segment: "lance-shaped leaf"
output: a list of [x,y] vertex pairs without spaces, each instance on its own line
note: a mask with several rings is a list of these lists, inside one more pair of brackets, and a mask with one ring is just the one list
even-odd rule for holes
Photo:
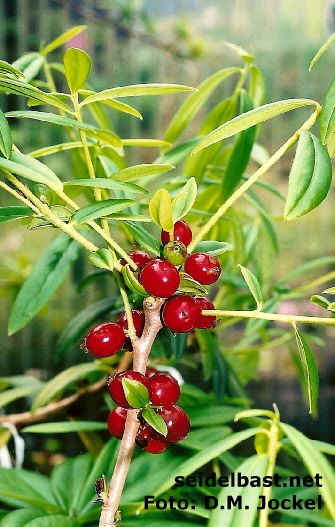
[[147,190],[135,184],[116,181],[111,179],[99,178],[95,178],[93,179],[78,179],[65,182],[63,186],[78,186],[85,187],[100,188],[114,190],[120,190],[125,192],[134,193],[148,194]]
[[167,434],[167,427],[165,422],[161,415],[157,414],[152,408],[145,408],[142,413],[142,416],[147,423],[158,432],[164,436],[165,438]]
[[189,122],[193,119],[208,98],[215,89],[222,81],[235,73],[240,73],[242,69],[233,67],[221,70],[205,80],[203,83],[198,86],[198,91],[192,93],[178,111],[171,122],[164,138],[168,142],[173,143],[180,135],[186,127]]
[[159,189],[156,193],[152,199],[149,204],[149,211],[153,221],[165,231],[172,231],[173,229],[172,204],[170,196],[166,189]]
[[0,207],[0,223],[2,223],[13,220],[28,217],[32,215],[32,211],[29,207],[21,206],[10,206],[6,207]]
[[265,85],[263,77],[260,71],[256,66],[252,65],[250,69],[250,81],[249,94],[254,108],[264,104],[265,100]]
[[95,203],[84,207],[78,210],[72,217],[72,223],[77,224],[94,220],[99,218],[108,216],[110,214],[118,212],[128,207],[137,203],[136,201],[128,199],[110,199],[101,201]]
[[175,168],[173,165],[165,164],[144,164],[133,166],[123,169],[116,173],[113,173],[113,179],[117,181],[127,182],[139,179],[147,176],[158,175],[165,172]]
[[65,74],[68,85],[72,93],[77,93],[79,89],[83,86],[90,72],[91,68],[91,60],[88,54],[84,51],[80,49],[76,48],[69,48],[65,53],[63,59],[64,66],[65,70]]
[[249,270],[241,265],[239,265],[240,268],[243,276],[257,304],[257,310],[261,310],[263,306],[263,296],[260,284],[254,274]]
[[322,142],[325,143],[330,139],[332,135],[335,131],[335,77],[330,86],[326,95],[320,116],[319,124],[320,126],[320,134]]
[[233,250],[233,245],[227,242],[215,241],[209,240],[207,241],[202,241],[198,243],[194,249],[194,252],[207,252],[213,255],[214,256],[218,256],[224,253],[225,252]]
[[52,434],[65,433],[69,433],[85,431],[91,431],[106,430],[106,422],[84,421],[77,421],[71,422],[65,421],[63,422],[41,423],[25,427],[22,431],[24,433]]
[[6,158],[9,158],[11,154],[12,144],[12,138],[10,129],[7,121],[5,116],[1,110],[0,111],[0,150]]
[[3,60],[0,60],[0,73],[4,73],[8,74],[8,73],[13,75],[16,77],[23,77],[24,75],[20,70],[16,68],[12,65],[7,62]]
[[129,405],[133,408],[144,408],[150,401],[148,389],[140,382],[132,379],[122,378],[122,385],[125,397]]
[[24,326],[31,320],[50,299],[61,284],[72,265],[78,256],[81,246],[67,235],[62,233],[52,242],[34,266],[16,298],[10,314],[8,333],[11,335]]
[[42,91],[37,88],[22,81],[18,80],[1,77],[0,80],[0,91],[20,95],[37,100],[45,104],[49,104],[69,113],[72,113],[72,110],[63,102],[56,97]]
[[63,184],[52,170],[39,161],[21,153],[17,152],[12,152],[11,159],[5,159],[0,156],[0,167],[10,172],[30,180],[47,185],[50,188],[54,190],[63,190]]
[[150,84],[141,84],[122,87],[118,87],[102,91],[86,98],[81,104],[81,107],[92,102],[102,101],[115,98],[133,96],[154,95],[169,94],[184,91],[196,90],[194,88],[182,85],[174,84],[165,84],[154,83]]
[[309,408],[309,412],[313,414],[317,414],[317,403],[319,388],[319,382],[318,371],[316,363],[312,352],[309,347],[307,342],[302,334],[299,333],[297,328],[295,324],[292,325],[294,329],[299,353],[302,365],[305,378],[306,385],[306,389],[308,396]]
[[[108,100],[100,101],[100,103],[92,103],[91,110],[101,103],[128,114],[133,115],[141,119],[142,120],[143,118],[140,112],[139,112],[134,108],[126,104],[114,99],[110,99]],[[90,90],[82,89],[78,92],[86,98],[87,97],[95,94],[95,92]]]
[[205,287],[201,284],[193,279],[191,276],[184,272],[180,272],[180,283],[178,289],[179,292],[181,292],[193,294],[198,294],[202,295],[208,293]]
[[194,154],[203,149],[221,140],[232,136],[257,124],[265,121],[294,109],[309,105],[318,106],[318,103],[309,99],[288,99],[286,100],[278,101],[261,106],[238,116],[222,125],[210,133],[193,149],[192,154]]
[[115,257],[113,253],[109,249],[105,248],[100,249],[91,253],[87,256],[87,260],[92,264],[99,268],[106,269],[113,271],[115,263]]
[[313,58],[311,62],[309,68],[309,70],[310,72],[313,66],[322,55],[335,41],[335,33],[333,33],[330,37],[325,44],[324,43]]
[[285,206],[284,214],[285,220],[290,220],[295,219],[308,213],[320,204],[325,198],[330,188],[332,177],[332,165],[326,148],[321,144],[320,140],[308,131],[303,130],[300,136],[295,157],[289,177],[288,193]]
[[184,217],[189,211],[192,207],[194,203],[197,196],[197,185],[194,177],[191,177],[188,182],[184,185],[179,194],[173,201],[172,208],[173,208],[172,213],[174,223],[175,222]]
[[130,221],[124,221],[123,224],[129,232],[133,235],[134,239],[144,249],[155,256],[160,255],[160,245],[156,238],[153,236],[145,229],[139,224],[135,224]]
[[42,55],[46,55],[50,52],[59,47],[86,29],[86,25],[80,25],[75,27],[74,27],[62,34],[46,46],[41,52]]

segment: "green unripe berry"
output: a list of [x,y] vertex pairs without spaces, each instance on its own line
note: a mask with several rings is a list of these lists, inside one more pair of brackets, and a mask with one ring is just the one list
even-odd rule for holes
[[163,253],[164,258],[172,264],[176,266],[182,265],[186,259],[187,255],[187,251],[186,247],[182,242],[178,241],[170,242],[164,246]]
[[53,204],[53,193],[51,189],[45,185],[41,183],[37,183],[33,186],[32,190],[35,196],[41,201],[45,204],[49,206]]

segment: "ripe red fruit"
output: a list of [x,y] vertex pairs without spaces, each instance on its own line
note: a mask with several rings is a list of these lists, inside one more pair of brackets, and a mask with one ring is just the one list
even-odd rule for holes
[[[134,262],[138,267],[140,269],[142,269],[147,263],[153,259],[149,254],[144,251],[137,250],[134,250],[130,251],[129,256]],[[124,265],[127,263],[124,259],[122,259],[120,264]]]
[[141,273],[140,277],[140,281],[144,288],[151,296],[165,298],[170,296],[178,289],[180,282],[180,277],[177,269],[170,262],[159,259],[155,259],[146,264]]
[[[137,337],[141,337],[144,328],[145,322],[145,317],[143,311],[137,310],[131,310],[134,325],[136,332]],[[124,330],[128,330],[128,322],[127,317],[125,312],[118,317],[117,322]]]
[[154,375],[158,373],[159,373],[156,369],[149,367],[146,370],[145,376],[149,379]]
[[103,323],[92,328],[85,339],[85,344],[86,349],[96,356],[99,357],[108,357],[113,355],[123,348],[125,337],[122,327],[118,324],[109,322],[107,323]]
[[[174,241],[179,241],[183,243],[187,247],[191,243],[192,237],[192,232],[190,228],[186,222],[182,220],[178,220],[174,225]],[[163,246],[170,242],[170,237],[167,231],[161,230],[161,239]]]
[[[216,318],[215,316],[205,315],[201,315],[200,319],[196,326],[196,328],[201,329],[207,329],[214,328],[216,324]],[[196,296],[194,297],[193,297],[199,304],[202,310],[215,310],[215,306],[214,305],[208,298],[201,296]]]
[[126,399],[123,388],[122,381],[124,378],[141,382],[149,391],[149,381],[145,376],[140,373],[135,371],[129,370],[117,374],[111,380],[108,387],[110,396],[116,404],[122,407],[127,409],[132,408]]
[[164,406],[161,410],[157,410],[157,414],[161,415],[167,426],[168,433],[166,437],[154,430],[152,431],[152,435],[154,438],[166,443],[176,443],[180,441],[186,437],[190,429],[190,422],[188,417],[186,413],[183,409],[178,406],[174,405],[170,405],[168,406]]
[[161,313],[161,316],[164,323],[171,331],[183,333],[193,330],[199,322],[201,315],[201,308],[199,303],[191,297],[186,295],[177,295],[168,299],[163,306]]
[[180,394],[180,388],[177,381],[173,377],[167,373],[158,373],[149,378],[150,392],[151,393],[150,398],[151,402],[155,405],[172,405],[176,403],[179,398]]
[[127,410],[118,406],[111,411],[108,417],[107,423],[108,429],[111,435],[112,435],[118,439],[122,439],[125,427],[126,420],[127,414]]
[[185,271],[197,281],[202,284],[207,285],[214,283],[219,277],[221,273],[221,267],[218,259],[209,253],[198,252],[189,256],[186,260],[184,268],[185,268]]
[[144,450],[150,453],[157,454],[164,452],[168,448],[169,444],[161,441],[152,437],[152,429],[148,424],[144,424],[140,426],[136,439],[136,443]]

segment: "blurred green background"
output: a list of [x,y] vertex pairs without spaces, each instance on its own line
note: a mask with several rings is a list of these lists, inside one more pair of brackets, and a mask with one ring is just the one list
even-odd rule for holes
[[[241,65],[242,61],[220,41],[225,40],[239,45],[254,53],[257,65],[263,73],[267,89],[267,102],[288,98],[311,98],[322,102],[332,78],[334,68],[335,48],[330,48],[309,74],[308,67],[313,55],[335,29],[335,2],[327,0],[148,0],[105,0],[0,0],[0,57],[12,63],[24,52],[38,50],[42,42],[46,44],[74,25],[87,24],[87,31],[74,39],[70,45],[84,49],[92,56],[93,68],[89,78],[92,88],[98,90],[121,85],[149,82],[169,82],[196,86],[209,75],[226,66]],[[57,367],[51,362],[51,351],[61,330],[80,309],[103,297],[108,284],[89,286],[81,293],[77,293],[77,286],[84,271],[85,256],[75,267],[50,304],[33,322],[10,338],[6,334],[9,309],[18,290],[37,258],[55,235],[53,231],[28,231],[19,222],[2,225],[0,237],[0,293],[1,297],[0,320],[1,341],[0,370],[2,375],[12,375],[30,371],[44,379],[69,365],[86,359],[78,348]],[[287,350],[265,351],[261,355],[259,379],[251,389],[259,407],[269,407],[276,401],[285,419],[322,440],[335,441],[334,430],[330,429],[335,403],[335,360],[333,356],[333,333],[322,330],[326,346],[318,348],[314,345],[321,371],[320,420],[314,423],[306,412],[301,412],[302,397]],[[277,202],[267,205],[277,221],[280,243],[280,256],[276,273],[278,278],[300,264],[317,257],[334,254],[334,192],[332,188],[328,200],[306,218],[287,224],[279,220],[282,213]],[[184,98],[180,97],[143,98],[134,105],[144,116],[143,122],[128,116],[113,114],[115,130],[124,138],[150,137],[163,138],[166,127]],[[62,141],[62,132],[41,123],[24,120],[20,123],[12,121],[15,142],[23,152]],[[294,132],[309,114],[303,109],[280,116],[263,126],[259,141],[272,153]],[[286,193],[287,177],[294,154],[293,150],[283,158],[268,177]],[[192,137],[209,107],[230,93],[229,80],[210,99],[200,115],[189,126],[183,138]],[[128,149],[127,160],[130,164],[152,162],[159,153],[153,149]],[[68,153],[46,158],[51,167],[66,179],[69,161]],[[3,111],[23,108],[26,101],[0,95],[0,101]],[[307,294],[303,306],[285,306],[302,314],[312,313]],[[1,204],[15,203],[2,194],[0,198]],[[54,61],[61,60],[62,50],[53,54]]]

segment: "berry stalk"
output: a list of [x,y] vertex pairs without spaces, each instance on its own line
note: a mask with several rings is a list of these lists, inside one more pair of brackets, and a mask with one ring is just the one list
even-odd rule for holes
[[[116,515],[132,457],[135,446],[135,440],[139,425],[136,410],[128,410],[125,428],[112,478],[109,487],[108,495],[103,505],[99,523],[99,527],[114,527],[116,524]],[[145,325],[141,338],[133,340],[133,370],[145,374],[149,355],[156,336],[159,330],[162,326],[160,316],[160,309],[165,299],[149,297],[143,301],[143,308],[145,316]]]

